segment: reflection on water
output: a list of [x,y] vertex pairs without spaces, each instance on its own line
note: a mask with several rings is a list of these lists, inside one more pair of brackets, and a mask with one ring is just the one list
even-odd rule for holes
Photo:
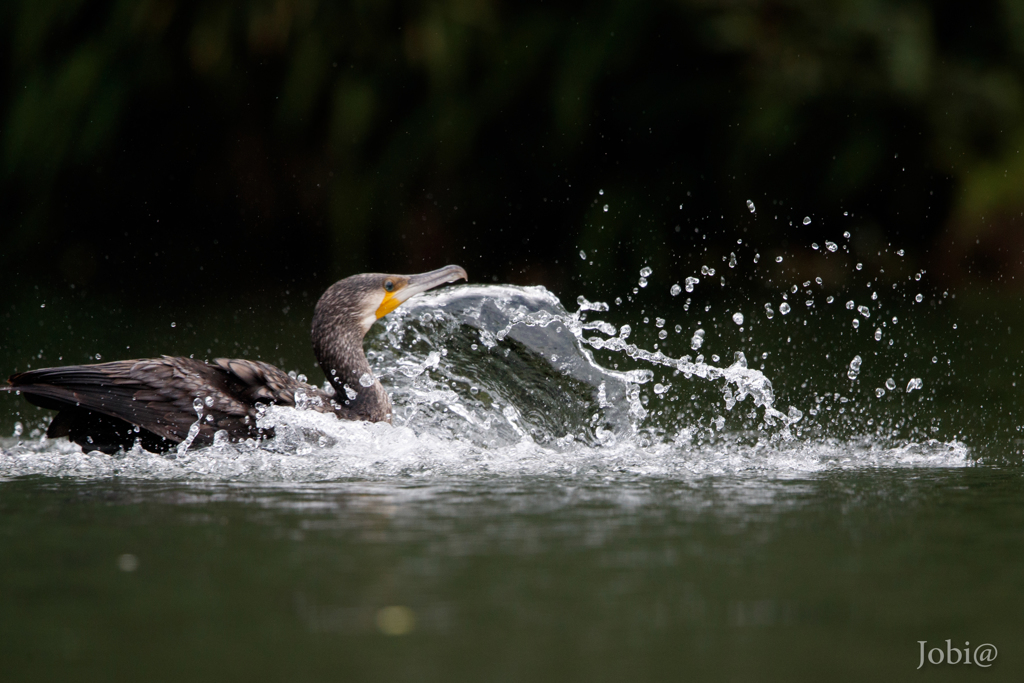
[[12,679],[112,680],[129,661],[133,675],[160,680],[230,676],[260,678],[275,670],[285,677],[319,680],[370,676],[440,680],[518,677],[564,681],[567,670],[591,680],[660,680],[683,669],[702,680],[861,680],[872,671],[913,671],[916,640],[987,639],[1011,649],[1023,635],[1017,577],[1024,566],[1015,540],[1023,522],[1021,477],[982,467],[969,468],[836,470],[794,478],[728,474],[678,482],[664,479],[577,482],[545,476],[293,484],[26,479],[0,483],[0,575],[6,596],[0,605],[0,654]]

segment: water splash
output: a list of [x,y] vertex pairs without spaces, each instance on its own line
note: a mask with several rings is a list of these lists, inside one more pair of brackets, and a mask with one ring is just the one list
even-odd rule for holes
[[[0,440],[0,478],[38,474],[81,477],[195,478],[255,481],[314,481],[350,478],[534,475],[609,478],[684,477],[747,472],[784,475],[844,468],[891,466],[963,466],[971,463],[964,445],[927,439],[898,442],[871,434],[843,439],[804,436],[805,416],[853,422],[854,406],[841,394],[817,396],[809,406],[780,408],[770,379],[737,350],[730,365],[706,362],[703,355],[675,357],[631,340],[634,326],[601,319],[610,306],[578,297],[576,311],[568,312],[556,296],[542,287],[478,286],[453,287],[414,299],[373,328],[366,344],[373,371],[360,382],[360,388],[378,378],[393,395],[394,425],[343,422],[319,412],[271,406],[258,418],[261,426],[275,429],[274,440],[231,444],[222,432],[208,448],[193,449],[189,438],[172,454],[150,454],[138,447],[115,457],[86,452],[63,440],[13,438]],[[706,330],[698,328],[689,340],[692,352],[708,343]],[[858,381],[863,361],[858,354],[848,367],[849,379]],[[665,318],[655,317],[653,326],[660,341],[667,335]],[[196,399],[196,432],[208,404]],[[912,378],[904,393],[922,389],[922,379]],[[895,392],[895,379],[888,378],[885,390]],[[785,301],[778,308],[785,315],[791,310]],[[887,394],[880,387],[872,393],[879,399]]]
[[725,436],[713,444],[694,445],[684,433],[675,441],[642,445],[624,441],[606,445],[566,444],[556,451],[525,438],[510,446],[488,448],[391,425],[339,421],[319,412],[272,407],[264,418],[278,430],[277,438],[263,443],[215,441],[214,445],[173,457],[150,453],[138,447],[114,456],[84,451],[65,440],[12,443],[12,439],[0,439],[0,480],[26,476],[51,476],[97,479],[120,477],[153,480],[185,480],[295,483],[348,480],[392,480],[397,477],[425,481],[449,478],[538,477],[571,478],[575,482],[646,481],[654,479],[682,480],[719,475],[762,475],[788,477],[838,470],[887,467],[961,467],[971,465],[967,448],[958,442],[944,443],[933,440],[896,446],[883,446],[868,438],[752,447]]

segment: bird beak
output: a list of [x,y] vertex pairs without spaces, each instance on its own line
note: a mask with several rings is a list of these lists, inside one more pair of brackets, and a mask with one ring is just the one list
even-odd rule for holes
[[459,279],[468,280],[467,272],[461,267],[456,265],[451,265],[425,273],[407,276],[405,286],[385,294],[384,299],[375,313],[378,319],[396,309],[399,305],[415,295],[447,283],[453,282]]

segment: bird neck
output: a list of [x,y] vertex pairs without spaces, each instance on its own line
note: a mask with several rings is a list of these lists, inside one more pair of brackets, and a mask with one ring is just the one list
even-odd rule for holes
[[314,350],[319,363],[327,378],[335,390],[334,400],[343,407],[345,412],[370,421],[390,420],[391,406],[388,396],[380,383],[374,376],[362,347],[363,341],[362,335],[340,332],[336,328],[333,334],[319,335],[314,334]]

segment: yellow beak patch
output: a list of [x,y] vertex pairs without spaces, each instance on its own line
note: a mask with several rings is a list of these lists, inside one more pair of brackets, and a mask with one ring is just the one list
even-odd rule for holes
[[377,320],[396,309],[402,302],[402,301],[396,297],[397,291],[386,292],[383,300],[376,312]]

